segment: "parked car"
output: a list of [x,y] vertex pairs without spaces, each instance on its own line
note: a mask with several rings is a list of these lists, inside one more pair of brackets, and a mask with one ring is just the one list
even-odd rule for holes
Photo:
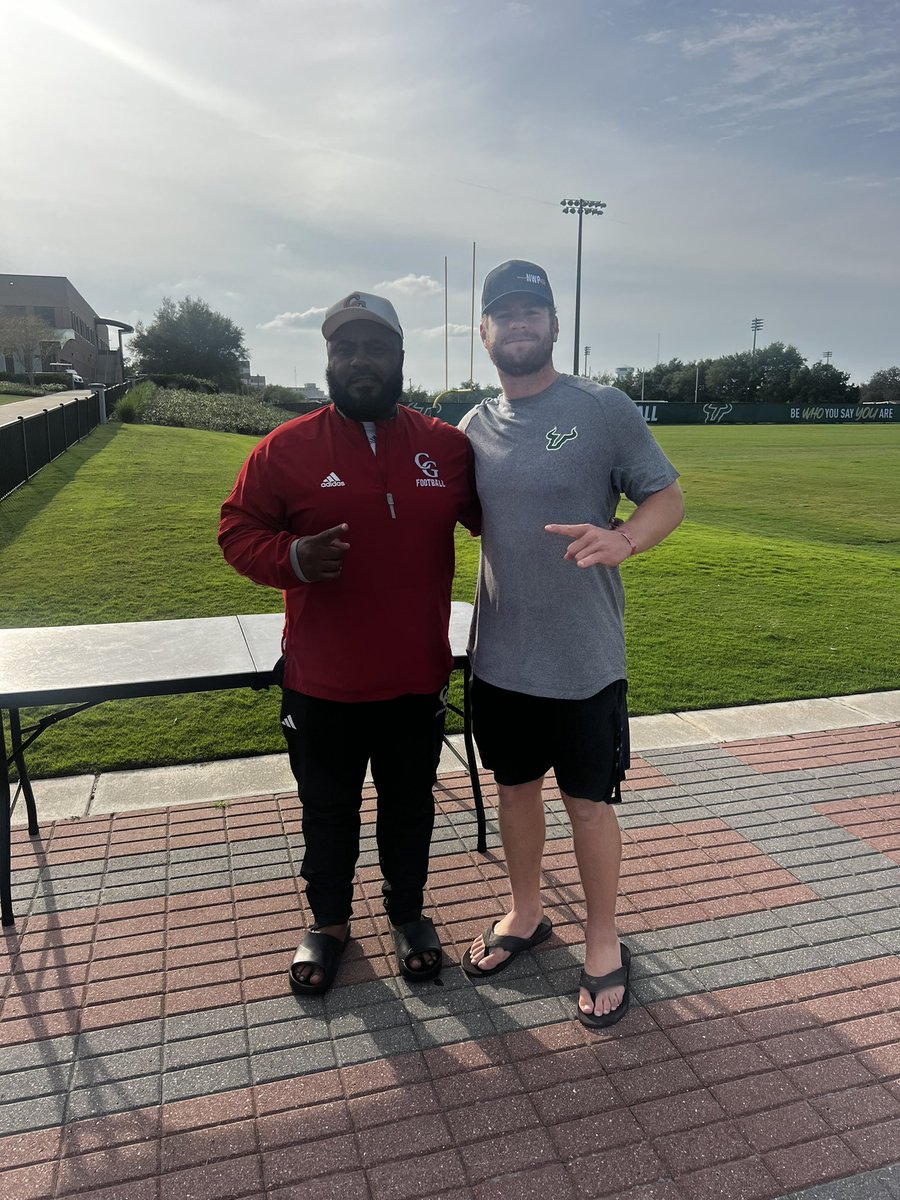
[[67,376],[69,389],[82,388],[85,386],[83,377],[78,374],[75,369],[67,364],[59,362],[52,362],[49,369],[58,371]]

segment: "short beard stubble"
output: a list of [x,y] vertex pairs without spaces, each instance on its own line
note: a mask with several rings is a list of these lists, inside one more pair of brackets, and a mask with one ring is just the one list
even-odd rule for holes
[[520,351],[517,356],[507,355],[503,346],[493,342],[488,348],[489,357],[498,370],[510,376],[526,376],[540,372],[552,359],[554,341],[552,332],[536,340],[528,352],[523,355]]

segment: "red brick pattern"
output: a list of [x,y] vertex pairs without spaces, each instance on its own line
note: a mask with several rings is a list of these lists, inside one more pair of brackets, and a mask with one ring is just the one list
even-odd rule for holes
[[779,772],[797,770],[813,770],[824,767],[855,763],[875,762],[887,758],[900,757],[900,723],[855,728],[754,740],[728,742],[727,751],[745,764],[760,772]]
[[[2,1009],[8,1043],[33,1040],[38,1023],[51,1022],[52,1036],[283,995],[283,970],[305,923],[298,881],[284,879],[76,909],[23,919],[5,946],[8,968]],[[816,895],[719,819],[640,828],[623,834],[625,850],[619,910],[622,933],[662,928],[814,900]],[[507,900],[506,876],[499,853],[492,851],[486,859],[465,853],[434,858],[429,884],[431,905],[440,915],[449,960],[458,960],[476,927],[487,924]],[[393,975],[392,959],[380,952],[384,925],[378,868],[361,868],[358,910],[339,982],[340,987]],[[557,941],[573,945],[581,940],[584,913],[571,838],[550,841],[545,858],[545,898]],[[188,845],[189,831],[204,839],[212,822],[226,841],[231,833],[222,814],[190,820],[181,812],[179,845]],[[278,800],[257,803],[262,824],[280,821]],[[242,822],[237,837],[247,836]],[[148,829],[145,818],[136,827]]]
[[[300,830],[300,806],[295,792],[228,802],[221,805],[181,806],[60,822],[43,829],[39,842],[30,839],[24,826],[15,827],[12,836],[13,871],[34,866],[56,867],[68,864],[99,862],[112,858],[153,853],[167,853],[180,849],[281,836],[295,842]],[[467,774],[441,775],[438,792],[445,813],[473,813],[472,791]],[[644,760],[634,756],[623,791],[637,794],[642,790],[672,787],[673,781]],[[368,788],[363,809],[364,817],[374,811],[374,791]],[[554,796],[553,788],[548,786],[548,796]]]
[[[256,1085],[0,1137],[0,1196],[28,1200],[81,1196],[97,1200],[295,1200],[406,1200],[410,1198],[605,1200],[766,1200],[896,1162],[900,1132],[900,958],[880,953],[861,962],[637,1006],[621,1024],[597,1036],[568,1019]],[[284,996],[284,967],[305,920],[297,880],[287,878],[82,908],[23,919],[6,937],[0,1045],[26,1050],[52,1038]],[[638,933],[813,902],[818,895],[721,820],[711,818],[626,829],[620,908],[622,932]],[[217,808],[187,808],[67,823],[47,830],[36,847],[17,833],[18,864],[93,865],[109,856],[157,853],[297,833],[297,798],[279,796]],[[435,858],[429,888],[451,962],[507,900],[502,857],[495,849],[485,859],[467,851]],[[379,872],[361,870],[353,940],[341,969],[340,987],[391,977],[395,973],[381,912]],[[555,937],[538,954],[581,942],[584,913],[570,838],[557,838],[547,844],[544,891]],[[816,805],[816,810],[898,862],[898,799],[891,794]],[[737,746],[735,756],[760,770],[813,770],[826,751],[819,735]],[[830,765],[897,753],[896,726],[828,735]],[[463,775],[445,781],[438,798],[445,811],[472,811]],[[639,765],[632,787],[667,788],[672,781],[648,764]]]
[[[897,1044],[900,1022],[891,1005],[900,982],[900,962],[884,958],[878,966],[891,982],[857,988],[845,967],[813,973],[773,992],[768,983],[717,992],[718,1018],[691,1011],[683,1001],[661,1001],[643,1011],[644,1021],[596,1037],[572,1023],[490,1039],[473,1058],[464,1043],[211,1097],[85,1121],[57,1129],[0,1139],[0,1194],[14,1196],[98,1195],[127,1186],[121,1195],[156,1195],[150,1184],[159,1179],[161,1196],[260,1196],[266,1186],[293,1195],[425,1196],[472,1192],[492,1179],[497,1186],[483,1195],[516,1195],[511,1177],[524,1177],[529,1189],[558,1183],[562,1196],[626,1197],[639,1187],[654,1185],[648,1195],[711,1196],[729,1180],[738,1193],[772,1200],[790,1191],[894,1162],[900,1125],[899,1077],[877,1079],[861,1056],[862,1046]],[[783,1036],[759,1036],[761,1014],[781,1011],[779,1026],[813,1030],[822,1050],[816,1073],[788,1052]],[[850,990],[868,1015],[845,1020],[840,1003]],[[732,1072],[710,1068],[711,1052],[740,1063]],[[565,1035],[560,1046],[545,1035],[558,1030]]]
[[895,793],[861,797],[852,801],[841,801],[825,802],[814,806],[815,810],[830,819],[900,865],[900,791]]

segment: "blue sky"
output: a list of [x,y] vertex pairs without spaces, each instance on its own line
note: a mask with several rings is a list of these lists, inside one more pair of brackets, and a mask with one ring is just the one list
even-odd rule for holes
[[[859,383],[900,357],[900,3],[884,0],[854,6],[800,3],[748,9],[672,0],[456,2],[429,5],[413,0],[133,0],[5,0],[1,43],[4,97],[14,99],[14,119],[5,121],[5,166],[0,178],[0,270],[67,275],[95,308],[123,320],[150,319],[163,296],[199,295],[243,326],[255,371],[283,384],[324,380],[321,310],[351,289],[376,290],[392,297],[407,334],[407,378],[433,389],[469,377],[473,242],[478,290],[486,270],[509,257],[527,257],[546,267],[557,297],[561,328],[557,367],[571,370],[577,220],[560,212],[559,199],[575,195],[607,202],[605,215],[585,220],[581,341],[591,346],[591,370],[724,354],[749,347],[751,318],[763,317],[762,341],[793,342],[810,362],[831,349],[834,363]],[[474,377],[490,383],[494,373],[475,335]],[[444,344],[444,256],[448,261],[449,363]]]

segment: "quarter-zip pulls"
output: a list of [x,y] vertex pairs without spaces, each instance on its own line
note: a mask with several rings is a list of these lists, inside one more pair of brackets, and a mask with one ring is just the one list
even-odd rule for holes
[[375,423],[363,422],[364,426],[377,462],[380,466],[387,504],[392,519],[396,520],[395,502],[392,493],[387,490],[388,484],[387,476],[388,472],[386,438],[386,431],[382,430],[383,436],[377,437]]

